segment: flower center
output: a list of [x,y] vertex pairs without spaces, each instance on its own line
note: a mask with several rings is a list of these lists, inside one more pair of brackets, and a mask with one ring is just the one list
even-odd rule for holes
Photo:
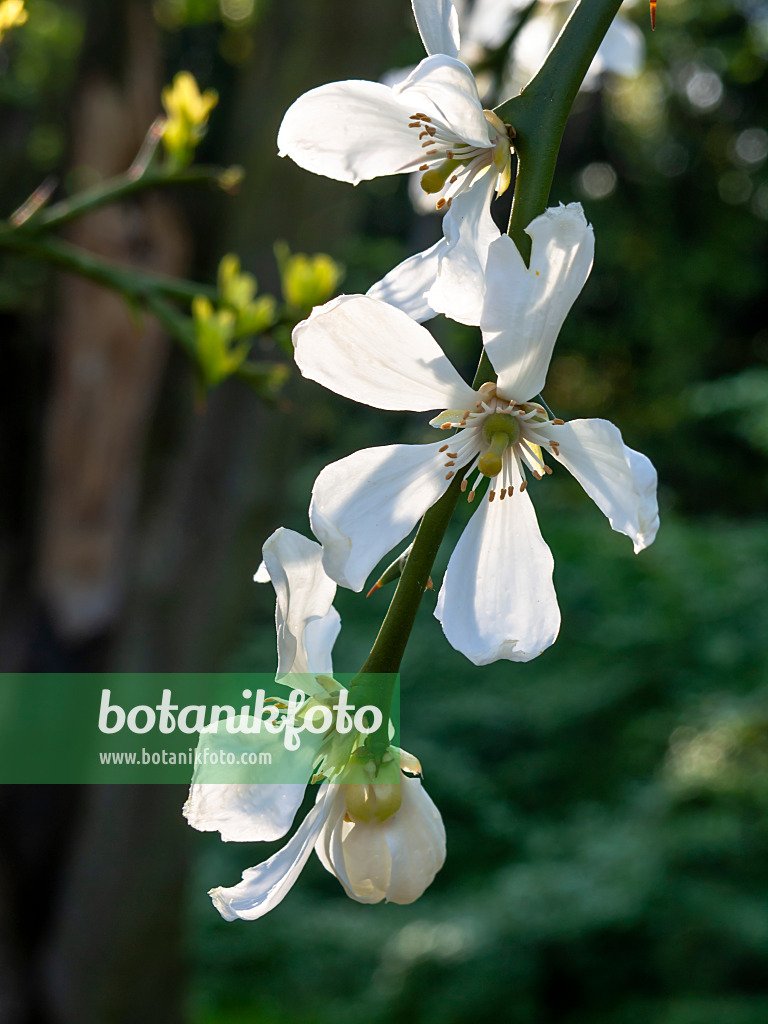
[[[492,481],[488,496],[492,502],[499,492],[500,500],[513,494],[515,490],[524,491],[528,486],[527,472],[539,480],[552,469],[543,461],[543,451],[559,457],[559,442],[553,438],[551,428],[563,424],[562,420],[550,418],[542,406],[532,402],[518,403],[501,398],[496,391],[496,384],[486,384],[479,390],[475,410],[448,410],[432,421],[432,425],[444,429],[456,428],[459,432],[439,450],[447,456],[445,467],[451,469],[445,479],[453,478],[456,467],[468,466],[461,488],[463,492],[469,488],[468,501],[472,501],[483,477]],[[468,483],[474,472],[474,481]]]
[[495,171],[498,177],[495,189],[500,196],[511,183],[511,149],[507,127],[493,111],[487,110],[483,112],[489,127],[489,145],[481,147],[469,143],[459,137],[448,126],[425,114],[417,112],[410,117],[409,127],[418,129],[426,162],[419,167],[419,171],[423,172],[420,180],[421,187],[428,194],[444,193],[437,203],[437,210],[450,205],[453,198],[471,186],[477,178],[489,171]]
[[486,417],[482,427],[483,436],[490,446],[488,450],[478,458],[478,468],[482,474],[490,478],[496,476],[501,472],[503,465],[502,457],[506,449],[518,441],[521,431],[519,421],[508,413],[500,413],[496,412]]

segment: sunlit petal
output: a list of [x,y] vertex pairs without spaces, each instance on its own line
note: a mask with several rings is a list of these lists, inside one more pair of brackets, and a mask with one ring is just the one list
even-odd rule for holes
[[324,468],[315,481],[310,509],[310,521],[313,532],[323,544],[325,571],[341,585],[359,591],[370,573],[386,553],[407,536],[423,514],[442,495],[449,485],[442,455],[439,450],[443,445],[439,442],[417,446],[400,444],[362,450]]
[[481,323],[485,349],[498,375],[498,391],[503,397],[520,402],[527,401],[543,389],[553,349],[563,322],[589,275],[594,255],[594,236],[592,228],[586,221],[580,203],[546,210],[525,229],[532,239],[530,268],[526,266],[514,242],[504,234],[492,243],[488,251],[485,300]]
[[[276,591],[276,617],[278,660],[277,677],[290,673],[330,672],[332,646],[338,632],[338,614],[331,608],[337,585],[325,574],[322,562],[322,550],[319,544],[291,530],[279,528],[268,538],[263,547],[264,564]],[[305,634],[308,624],[315,620],[327,620],[327,627],[313,633],[312,657],[313,665],[309,664]]]
[[491,206],[496,176],[490,170],[472,187],[455,198],[443,220],[443,228],[446,244],[439,254],[438,274],[426,300],[433,309],[461,323],[478,326],[481,321],[486,284],[485,271],[490,244],[500,238],[500,232],[491,215]]
[[559,460],[573,475],[609,520],[611,528],[631,538],[636,553],[652,543],[658,530],[659,522],[656,492],[657,478],[655,469],[648,458],[624,445],[620,431],[608,421],[599,419],[571,421],[563,425],[551,428],[551,436],[559,446]]
[[519,491],[503,500],[483,500],[465,529],[449,561],[435,611],[449,642],[477,666],[501,659],[525,662],[535,658],[554,642],[559,630],[560,616],[552,580],[553,560],[548,547],[542,538],[528,493]]
[[280,156],[288,156],[301,167],[318,174],[354,184],[367,179],[416,169],[423,162],[423,150],[417,133],[408,127],[410,112],[393,90],[383,84],[358,80],[351,80],[323,85],[300,96],[286,112],[277,138]]
[[463,381],[430,333],[398,308],[364,295],[351,295],[340,297],[314,310],[311,316],[296,327],[293,334],[295,360],[303,375],[352,400],[383,409],[423,411],[462,405],[474,400],[472,389]]
[[422,41],[428,54],[442,54],[457,58],[460,44],[458,15],[451,0],[412,0],[413,12]]
[[340,787],[331,787],[326,784],[321,789],[317,801],[294,835],[285,846],[266,861],[243,872],[242,881],[233,887],[216,887],[209,892],[215,906],[226,920],[256,920],[271,910],[281,902],[295,882],[309,857],[319,833],[329,816],[338,811],[337,803],[340,795]]
[[421,112],[446,125],[461,141],[480,148],[492,146],[488,123],[485,118],[473,74],[465,64],[449,56],[436,55],[424,59],[404,82],[394,88],[393,92],[409,112]]
[[368,290],[367,295],[372,298],[389,303],[403,311],[413,320],[421,322],[432,318],[436,312],[427,300],[427,294],[437,279],[439,260],[446,246],[446,239],[440,239],[437,243],[428,249],[408,258],[397,266]]

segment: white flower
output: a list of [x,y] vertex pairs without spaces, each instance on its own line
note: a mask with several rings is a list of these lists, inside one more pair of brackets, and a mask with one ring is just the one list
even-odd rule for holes
[[527,488],[529,474],[536,479],[552,471],[543,459],[545,451],[571,471],[616,530],[630,536],[637,552],[652,542],[658,526],[655,471],[648,459],[626,447],[617,428],[603,420],[559,421],[531,399],[542,390],[558,331],[591,270],[594,240],[579,203],[548,210],[528,226],[533,249],[529,269],[509,237],[498,237],[489,248],[482,329],[486,351],[498,374],[498,383],[474,391],[458,375],[429,332],[398,309],[365,296],[343,296],[318,309],[294,331],[295,359],[303,375],[353,400],[383,409],[444,410],[431,425],[459,431],[447,440],[424,445],[399,444],[359,451],[325,468],[315,482],[310,510],[311,528],[323,545],[325,571],[340,584],[359,591],[377,562],[409,533],[426,510],[444,493],[457,470],[465,466],[469,501],[484,477],[490,478],[489,492],[464,531],[448,565],[435,612],[450,643],[477,665],[500,659],[529,661],[554,642],[561,621],[552,582],[553,559],[540,534]]
[[461,323],[479,326],[482,314],[486,267],[489,246],[501,236],[492,216],[490,206],[493,195],[493,181],[481,184],[456,199],[442,221],[443,237],[430,248],[404,260],[367,291],[369,296],[399,308],[419,323],[441,313]]
[[[230,888],[218,887],[209,891],[214,904],[225,919],[256,920],[279,904],[295,882],[314,848],[324,867],[337,877],[350,897],[361,903],[391,902],[407,904],[419,898],[432,881],[444,862],[446,845],[444,826],[439,812],[417,778],[412,778],[400,773],[400,786],[365,786],[326,783],[320,788],[316,803],[290,841],[267,861],[244,872],[240,883]],[[373,814],[354,820],[356,810],[366,803],[373,804]],[[378,789],[385,790],[382,810],[375,810]],[[399,807],[391,814],[393,790],[398,790]]]
[[[487,180],[484,195],[479,188],[457,198],[443,220],[443,237],[432,247],[405,260],[369,289],[367,294],[396,306],[421,323],[439,312],[466,325],[479,325],[482,312],[485,270],[489,245],[501,234],[489,212],[493,191]],[[570,0],[542,0],[520,31],[510,54],[511,77],[504,83],[502,93],[516,94],[539,70],[573,6]],[[458,4],[463,26],[461,55],[473,61],[481,56],[483,48],[496,48],[504,43],[530,0],[477,0],[468,11],[464,2]],[[635,77],[642,69],[644,46],[641,30],[628,19],[619,16],[612,23],[585,77],[582,89],[596,89],[603,71]],[[431,8],[433,21],[447,8],[444,0],[423,0],[422,6]],[[418,212],[426,212],[424,203],[413,199]],[[458,28],[455,37],[458,46]]]
[[[439,812],[417,779],[403,775],[398,765],[413,773],[422,771],[413,756],[392,747],[372,785],[326,782],[320,787],[316,803],[285,847],[262,864],[247,870],[239,886],[211,889],[212,901],[226,919],[257,919],[279,903],[295,881],[314,846],[325,867],[337,876],[350,897],[361,902],[411,902],[421,896],[445,860],[445,833]],[[279,679],[294,680],[320,698],[329,696],[321,683],[330,684],[331,651],[340,627],[339,617],[331,603],[337,586],[323,571],[320,545],[292,531],[279,528],[263,546],[264,560],[255,577],[260,582],[271,580],[277,593],[276,612]],[[285,836],[301,803],[307,784],[229,784],[194,782],[183,811],[191,826],[203,831],[219,831],[224,841],[272,841]],[[303,733],[299,749],[286,753],[279,735],[271,746],[273,770],[307,778],[326,738]],[[350,733],[347,740],[338,740],[335,752],[345,765],[340,776],[349,779],[370,778],[356,756],[348,757],[358,734]],[[243,739],[225,732],[202,737],[218,751],[243,748]],[[275,769],[277,757],[292,762]],[[268,738],[259,733],[261,750]]]
[[[263,544],[263,564],[254,578],[261,582],[271,580],[276,592],[276,618],[279,680],[299,673],[297,686],[319,697],[328,696],[314,676],[332,673],[331,652],[340,628],[340,617],[332,605],[337,586],[323,570],[321,546],[291,530],[280,528]],[[304,732],[298,750],[286,751],[281,734],[259,733],[260,751],[270,750],[272,776],[305,780],[280,784],[247,782],[226,784],[198,781],[205,777],[205,770],[197,770],[183,812],[190,825],[201,831],[219,831],[224,841],[271,841],[285,836],[302,801],[307,782],[324,740],[323,735]],[[201,738],[215,750],[242,751],[247,741],[239,734],[231,735],[223,730]],[[250,777],[246,767],[243,776]]]
[[[437,208],[450,207],[443,225],[447,237],[415,261],[433,282],[441,265],[452,260],[455,249],[462,264],[471,263],[475,283],[483,278],[481,262],[474,256],[475,236],[492,228],[490,205],[494,192],[502,193],[511,182],[511,154],[507,128],[492,111],[483,110],[472,72],[457,58],[458,36],[456,13],[450,0],[413,0],[414,14],[428,55],[403,81],[394,86],[364,81],[344,81],[321,86],[302,95],[287,111],[278,134],[279,151],[307,170],[352,183],[384,175],[420,171],[422,190],[437,197]],[[392,302],[396,293],[403,292],[397,303],[418,320],[432,316],[437,307],[430,306],[409,277],[414,267],[409,263],[396,282],[389,276],[379,287],[391,291],[392,299],[382,294],[375,296]]]
[[[573,0],[540,0],[536,8],[517,35],[509,55],[511,74],[503,84],[504,91],[514,95],[532,79],[542,65],[575,5]],[[639,27],[625,17],[617,14],[600,45],[581,86],[582,90],[593,90],[599,87],[602,75],[607,72],[627,77],[636,77],[642,69],[645,53],[643,35]],[[528,0],[477,0],[465,28],[465,36],[485,47],[492,48],[502,45],[522,12],[528,5]]]

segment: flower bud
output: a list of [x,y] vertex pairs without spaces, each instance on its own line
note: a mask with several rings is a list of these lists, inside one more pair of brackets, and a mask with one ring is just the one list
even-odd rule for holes
[[[367,789],[382,790],[381,801],[385,806],[395,790],[400,792],[400,806],[382,820],[354,820],[349,811],[350,791],[365,788],[350,785],[347,795],[347,814],[327,819],[318,838],[315,849],[323,865],[338,878],[351,898],[363,903],[374,903],[384,900],[406,905],[419,898],[432,881],[445,860],[446,847],[444,826],[438,810],[422,786],[420,780],[400,774],[400,786],[372,786]],[[352,795],[352,806],[358,811],[359,792]]]
[[277,243],[275,248],[281,280],[283,295],[288,306],[298,309],[308,309],[324,303],[334,295],[337,287],[344,274],[344,268],[333,260],[329,255],[321,253],[310,256],[300,253],[292,254],[285,243]]
[[191,162],[196,146],[205,134],[209,115],[218,102],[218,94],[213,90],[207,90],[202,94],[194,77],[189,72],[183,71],[176,74],[171,85],[164,88],[161,95],[162,102],[167,114],[167,119],[163,133],[163,143],[170,162],[176,167],[183,167]]

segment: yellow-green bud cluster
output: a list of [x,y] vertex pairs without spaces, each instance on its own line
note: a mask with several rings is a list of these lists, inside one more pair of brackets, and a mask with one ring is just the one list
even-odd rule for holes
[[174,168],[181,168],[190,163],[194,155],[195,148],[205,134],[210,113],[218,101],[218,95],[213,89],[201,93],[194,77],[189,72],[183,71],[176,74],[171,85],[164,88],[161,97],[167,116],[163,134],[163,144],[169,161]]
[[310,256],[302,253],[292,254],[286,243],[280,241],[274,246],[281,280],[282,292],[287,305],[294,310],[309,310],[314,306],[323,304],[335,295],[338,286],[344,275],[344,268],[327,254],[319,253]]
[[270,328],[275,323],[276,301],[272,295],[257,296],[257,282],[253,275],[241,271],[239,258],[232,253],[222,257],[218,272],[219,304],[217,309],[205,296],[196,296],[192,304],[198,362],[206,384],[215,386],[238,370],[248,355],[251,337]]
[[0,3],[0,42],[5,33],[12,28],[18,27],[26,23],[28,19],[28,13],[25,9],[24,0],[3,0]]

